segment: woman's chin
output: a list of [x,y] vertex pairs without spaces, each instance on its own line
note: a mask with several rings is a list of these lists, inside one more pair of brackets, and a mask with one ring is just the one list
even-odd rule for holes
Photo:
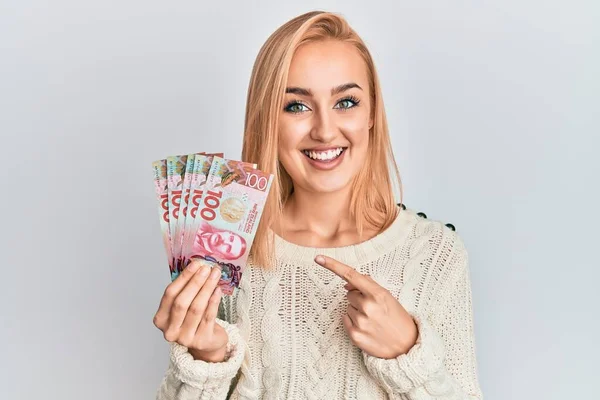
[[309,191],[316,194],[325,194],[334,193],[342,191],[349,190],[351,185],[351,179],[327,179],[325,180],[320,180],[311,182],[309,187]]

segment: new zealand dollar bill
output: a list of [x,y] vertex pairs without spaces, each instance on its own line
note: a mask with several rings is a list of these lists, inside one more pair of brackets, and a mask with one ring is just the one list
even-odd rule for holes
[[256,232],[272,182],[273,176],[257,169],[255,164],[214,157],[192,226],[186,233],[183,246],[183,257],[186,264],[195,259],[199,259],[212,266],[218,266],[221,270],[221,278],[219,284],[224,294],[230,295],[239,284]]
[[168,192],[167,173],[167,165],[166,160],[158,160],[152,163],[156,197],[158,202],[158,209],[160,221],[160,225],[163,242],[167,256],[170,271],[173,273],[174,269],[174,262],[171,244],[171,236],[169,226]]

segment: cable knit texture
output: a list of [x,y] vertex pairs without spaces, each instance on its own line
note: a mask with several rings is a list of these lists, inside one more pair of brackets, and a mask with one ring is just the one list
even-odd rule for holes
[[[461,238],[439,221],[419,217],[413,209],[402,210],[392,225],[382,233],[360,244],[336,248],[314,248],[298,246],[275,235],[276,267],[270,271],[248,264],[239,287],[232,296],[224,296],[220,306],[218,322],[227,329],[232,350],[231,357],[223,363],[210,363],[194,360],[185,347],[171,343],[171,357],[168,369],[158,391],[157,400],[238,399],[366,399],[440,400],[483,399],[477,376],[470,283],[467,251]],[[394,359],[383,359],[371,356],[352,344],[343,326],[342,318],[348,306],[344,280],[313,262],[317,254],[328,255],[370,276],[394,295],[415,320],[419,332],[416,344],[406,353]]]

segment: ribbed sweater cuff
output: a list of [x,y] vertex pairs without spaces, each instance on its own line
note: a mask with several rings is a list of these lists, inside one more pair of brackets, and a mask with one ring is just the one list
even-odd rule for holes
[[194,360],[187,347],[175,343],[171,343],[170,357],[172,362],[174,375],[182,382],[195,388],[206,390],[222,390],[225,385],[228,388],[231,381],[240,369],[244,356],[244,345],[237,326],[216,318],[216,322],[222,326],[227,332],[229,339],[228,345],[232,348],[229,359],[223,362],[216,363],[199,360]]
[[363,359],[368,370],[373,377],[379,381],[382,386],[386,388],[388,392],[397,393],[406,393],[415,388],[423,385],[444,367],[445,350],[443,341],[437,332],[424,317],[413,315],[419,333],[415,344],[408,352],[393,359],[384,359],[371,356],[362,351]]

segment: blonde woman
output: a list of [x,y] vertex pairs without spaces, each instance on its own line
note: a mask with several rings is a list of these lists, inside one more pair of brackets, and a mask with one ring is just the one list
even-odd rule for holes
[[166,290],[153,321],[171,344],[170,363],[157,395],[158,400],[227,399],[482,399],[477,376],[468,258],[463,242],[453,229],[395,204],[394,183],[401,193],[401,185],[391,148],[380,86],[373,61],[364,43],[339,15],[313,11],[289,21],[272,34],[258,54],[249,84],[242,159],[276,176],[239,290],[231,296],[222,296],[216,285],[219,273],[192,263]]

